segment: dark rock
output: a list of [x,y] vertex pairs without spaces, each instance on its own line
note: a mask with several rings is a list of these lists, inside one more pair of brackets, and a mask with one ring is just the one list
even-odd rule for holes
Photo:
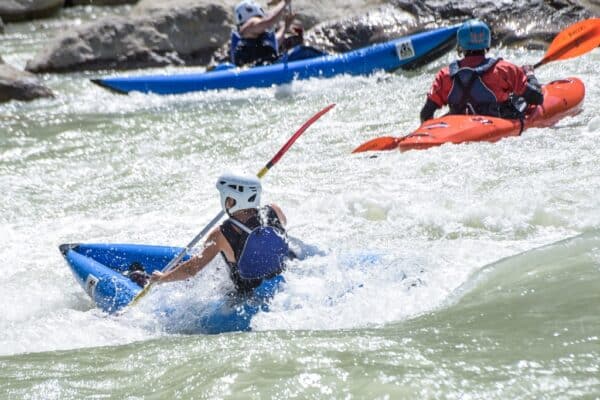
[[65,0],[2,0],[0,3],[0,16],[4,21],[9,22],[29,20],[48,17],[60,10],[63,6]]
[[458,2],[450,2],[438,0],[424,0],[417,2],[406,0],[391,0],[390,3],[399,8],[414,14],[420,22],[433,20],[455,22],[462,21],[472,18],[478,18],[488,23],[493,31],[493,45],[501,44],[506,46],[517,45],[532,48],[545,48],[558,32],[567,26],[583,19],[592,17],[593,13],[584,7],[581,2],[569,0],[534,0],[525,2],[469,0]]
[[3,21],[0,17],[0,33],[4,33],[4,26]]
[[41,84],[35,76],[26,72],[18,70],[4,63],[0,60],[0,102],[6,102],[12,100],[22,100],[29,101],[39,98],[54,97],[52,91]]
[[580,0],[579,3],[586,8],[592,13],[594,17],[600,17],[600,0]]
[[413,32],[419,28],[415,16],[405,11],[391,7],[382,7],[358,17],[350,17],[339,21],[325,22],[318,25],[307,33],[306,40],[307,44],[329,52],[340,53],[397,38]]
[[103,6],[111,6],[129,4],[134,4],[139,0],[65,0],[65,7],[80,6],[84,5]]

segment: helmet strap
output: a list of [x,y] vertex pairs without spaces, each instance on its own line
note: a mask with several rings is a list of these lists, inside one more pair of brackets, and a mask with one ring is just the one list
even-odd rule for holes
[[[224,206],[225,210],[224,211],[230,216],[231,216],[230,209],[234,207],[235,207],[236,203],[237,203],[236,200],[230,197],[227,197],[225,200]],[[228,204],[230,200],[234,203],[228,206]]]

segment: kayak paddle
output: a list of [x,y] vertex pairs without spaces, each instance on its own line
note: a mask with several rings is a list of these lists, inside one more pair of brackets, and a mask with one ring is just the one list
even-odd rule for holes
[[[283,156],[300,136],[315,122],[322,116],[333,108],[336,104],[331,104],[326,107],[314,115],[299,128],[294,134],[281,148],[269,162],[258,172],[257,177],[262,178]],[[161,272],[168,272],[178,265],[180,261],[190,249],[192,249],[219,221],[226,213],[222,210],[200,231],[200,233],[193,238],[191,242],[174,257]],[[128,306],[133,306],[143,297],[148,293],[153,283],[149,283],[134,297]]]
[[[542,60],[535,64],[534,69],[553,61],[563,60],[580,56],[591,51],[600,46],[600,18],[592,18],[577,22],[567,27],[555,36]],[[386,136],[370,140],[362,144],[351,152],[356,153],[370,151],[383,151],[396,149],[398,144],[404,137],[396,137]]]
[[535,64],[534,68],[544,65],[549,62],[567,59],[577,57],[591,51],[600,46],[600,18],[591,18],[576,23],[566,28],[562,31],[554,38],[542,60]]

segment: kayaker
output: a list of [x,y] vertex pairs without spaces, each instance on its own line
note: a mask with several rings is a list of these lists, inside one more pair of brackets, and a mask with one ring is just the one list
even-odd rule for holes
[[260,285],[263,280],[276,276],[283,271],[285,260],[294,256],[288,245],[285,228],[286,218],[281,209],[275,204],[260,207],[261,185],[257,178],[242,175],[224,174],[218,178],[216,186],[219,191],[223,210],[228,214],[229,218],[211,232],[206,239],[202,252],[166,273],[154,272],[150,280],[159,283],[184,280],[194,276],[220,253],[229,267],[229,274],[238,292],[246,292]]
[[[231,36],[231,47],[230,54],[231,62],[238,66],[271,64],[279,58],[279,43],[283,43],[284,36],[293,20],[293,15],[287,12],[291,4],[291,0],[282,0],[266,14],[260,5],[251,0],[243,0],[234,9],[234,16],[236,27]],[[285,21],[280,28],[275,31],[276,26],[283,17]]]
[[543,103],[543,95],[532,66],[518,66],[498,58],[487,58],[486,56],[491,44],[491,31],[487,24],[478,20],[469,20],[457,30],[458,52],[465,56],[441,70],[437,75],[420,114],[421,122],[433,118],[436,110],[448,104],[451,114],[477,114],[521,120],[528,105],[538,105]]

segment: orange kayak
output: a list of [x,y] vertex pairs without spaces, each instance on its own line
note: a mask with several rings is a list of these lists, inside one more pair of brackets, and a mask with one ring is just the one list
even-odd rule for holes
[[524,129],[535,127],[547,127],[555,124],[564,117],[575,115],[580,112],[585,94],[585,86],[579,78],[567,78],[551,82],[543,86],[544,100],[543,105],[534,107],[529,111],[522,127],[520,121],[477,115],[449,115],[426,121],[414,132],[404,137],[397,139],[399,150],[404,151],[418,149],[423,149],[448,143],[459,143],[475,141],[483,141],[494,142],[506,137],[519,136]]

